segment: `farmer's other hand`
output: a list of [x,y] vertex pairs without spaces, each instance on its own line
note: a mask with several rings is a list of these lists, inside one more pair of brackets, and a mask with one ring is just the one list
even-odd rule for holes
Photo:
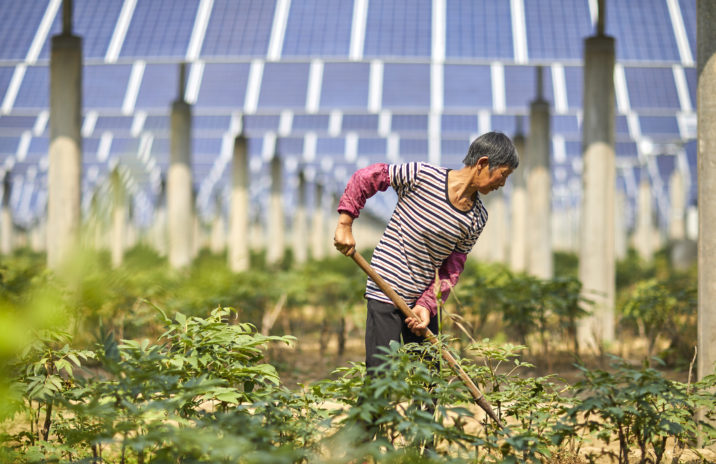
[[355,250],[356,243],[352,233],[352,226],[353,218],[349,215],[345,213],[341,213],[338,222],[334,235],[334,247],[343,254],[348,256],[352,255]]
[[420,336],[425,336],[430,319],[430,314],[428,309],[422,306],[416,306],[413,308],[413,312],[418,319],[410,317],[406,318],[406,323],[408,327],[415,335]]

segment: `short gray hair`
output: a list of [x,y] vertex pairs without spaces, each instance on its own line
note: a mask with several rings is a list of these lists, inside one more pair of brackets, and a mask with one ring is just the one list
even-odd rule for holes
[[463,161],[466,166],[474,166],[481,157],[488,156],[489,166],[491,172],[495,167],[506,166],[513,170],[517,168],[519,164],[519,157],[514,145],[510,138],[501,132],[488,132],[476,138],[471,144]]

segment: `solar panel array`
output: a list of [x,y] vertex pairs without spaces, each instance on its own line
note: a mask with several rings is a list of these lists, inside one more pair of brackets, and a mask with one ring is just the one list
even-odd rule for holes
[[[74,32],[84,38],[83,117],[84,186],[87,195],[103,182],[116,162],[133,166],[137,221],[149,221],[169,157],[169,109],[178,94],[179,62],[189,63],[184,97],[193,105],[193,166],[199,206],[206,216],[213,214],[215,196],[227,197],[230,172],[226,165],[233,137],[241,128],[249,138],[255,206],[267,195],[268,162],[275,151],[286,160],[288,182],[284,182],[289,212],[296,197],[296,169],[308,169],[310,180],[319,180],[338,194],[352,171],[373,162],[420,160],[458,167],[472,137],[491,129],[515,134],[519,117],[528,129],[529,102],[535,97],[536,66],[544,66],[544,96],[552,104],[552,148],[554,200],[559,207],[578,204],[581,168],[582,40],[594,31],[596,0],[389,0],[74,0]],[[668,196],[664,189],[675,166],[688,172],[693,202],[695,194],[695,0],[607,1],[607,33],[616,37],[617,150],[619,183],[633,201],[640,173],[646,172],[656,189],[655,198]],[[0,20],[0,165],[12,170],[12,205],[18,223],[30,224],[44,213],[47,168],[50,38],[61,30],[62,0],[28,0],[5,3]],[[385,215],[391,205],[390,200],[374,203],[374,211]],[[668,202],[656,202],[662,218],[668,217]]]

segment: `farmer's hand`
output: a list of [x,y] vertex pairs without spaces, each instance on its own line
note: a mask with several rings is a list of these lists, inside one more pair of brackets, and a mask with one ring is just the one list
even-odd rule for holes
[[413,312],[417,317],[417,319],[410,317],[406,318],[406,323],[409,329],[416,335],[421,336],[425,336],[430,319],[430,313],[428,309],[422,306],[416,306],[413,308]]
[[334,236],[334,245],[336,249],[345,255],[349,256],[352,255],[355,250],[356,243],[352,233],[352,228],[353,218],[349,215],[345,213],[341,213],[337,225]]

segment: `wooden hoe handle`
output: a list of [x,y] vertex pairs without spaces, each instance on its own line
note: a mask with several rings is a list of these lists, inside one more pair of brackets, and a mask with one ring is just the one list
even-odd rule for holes
[[[407,317],[418,319],[405,302],[389,285],[369,264],[356,250],[350,256],[363,271],[367,274],[401,311]],[[489,417],[495,421],[500,428],[504,428],[503,427],[497,416],[478,388],[472,380],[457,362],[447,349],[441,349],[441,355],[448,363],[453,370],[467,387],[475,401],[486,413]],[[438,338],[428,329],[427,329],[426,337],[432,344],[439,344]]]

